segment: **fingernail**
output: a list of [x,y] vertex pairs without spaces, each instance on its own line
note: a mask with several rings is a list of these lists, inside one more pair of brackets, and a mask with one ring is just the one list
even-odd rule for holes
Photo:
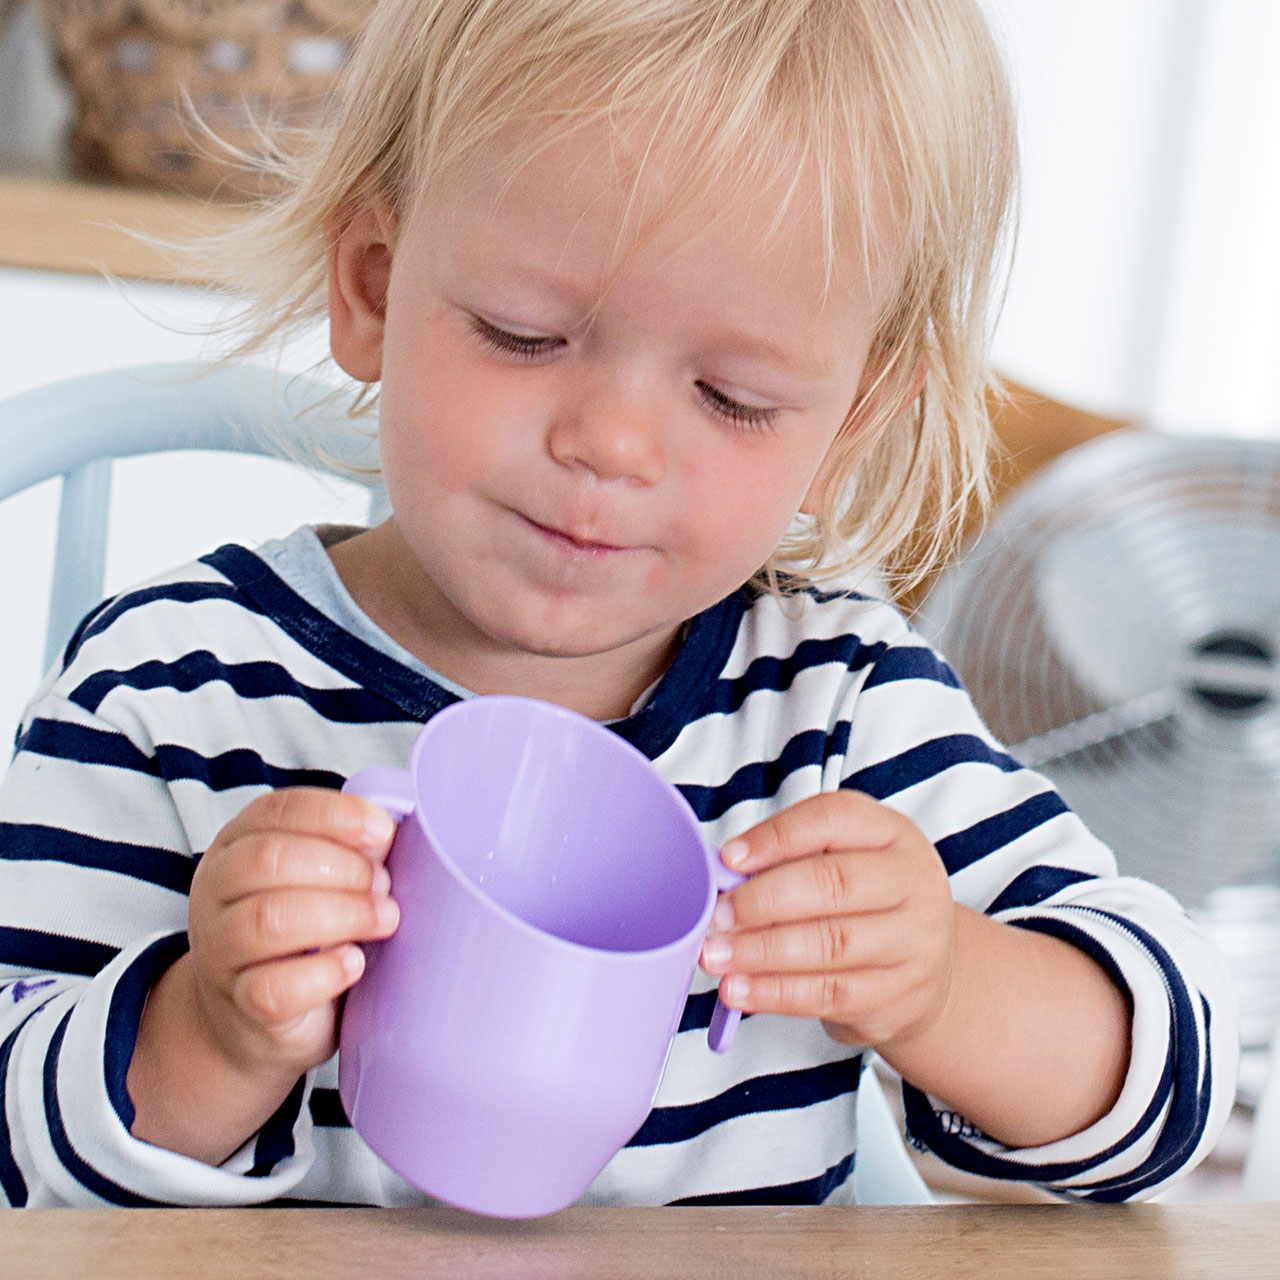
[[397,905],[391,897],[384,897],[377,900],[375,907],[376,918],[380,928],[391,929],[398,923],[400,913]]
[[706,965],[716,969],[722,968],[728,964],[732,955],[732,945],[726,938],[714,937],[706,940],[703,946],[703,958]]
[[342,966],[347,975],[353,977],[357,976],[364,970],[365,960],[363,951],[358,946],[351,946],[344,949],[342,956]]
[[735,916],[732,904],[726,897],[721,897],[717,902],[713,914],[711,923],[716,930],[727,931],[732,928]]
[[364,822],[364,834],[367,841],[373,846],[382,847],[392,839],[397,829],[396,823],[386,811],[377,806],[370,804]]
[[744,975],[734,975],[724,980],[720,989],[721,995],[725,1003],[733,1007],[739,1007],[746,1002],[749,992],[749,981]]
[[374,867],[371,888],[374,895],[384,895],[389,891],[391,883],[390,875],[385,866],[379,864]]
[[747,842],[739,838],[735,838],[725,843],[721,850],[721,857],[725,865],[736,868],[741,867],[746,861],[748,849]]

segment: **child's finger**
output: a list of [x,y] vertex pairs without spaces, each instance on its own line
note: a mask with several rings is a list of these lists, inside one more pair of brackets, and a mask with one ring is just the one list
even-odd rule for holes
[[224,846],[251,834],[284,831],[333,840],[355,850],[385,852],[396,830],[396,823],[383,808],[359,796],[323,788],[294,787],[267,793],[254,800],[222,829],[214,845]]
[[911,886],[904,882],[899,861],[892,848],[822,853],[765,869],[720,899],[712,922],[717,931],[758,928],[770,925],[811,920],[826,916],[893,910],[904,901]]
[[[886,1007],[885,987],[894,981],[894,971],[890,969],[865,969],[831,973],[730,975],[720,983],[720,996],[727,1006],[754,1013],[773,1013],[856,1025],[871,1012]],[[866,1042],[873,1043],[884,1037],[874,1033]]]
[[702,965],[710,974],[775,974],[812,973],[894,965],[908,959],[911,940],[904,938],[902,923],[893,913],[875,913],[862,915],[830,917],[760,930],[713,935],[703,944]]
[[902,817],[865,794],[849,791],[838,791],[810,797],[786,808],[727,842],[722,849],[723,861],[734,870],[748,875],[791,860],[834,849],[851,850],[884,848],[900,834]]
[[296,956],[255,965],[238,974],[232,984],[231,995],[237,1010],[249,1021],[261,1027],[283,1024],[301,1017],[314,1008],[335,999],[349,988],[363,972],[364,958],[359,946],[348,943],[311,954]]
[[390,880],[380,856],[353,850],[329,839],[276,830],[250,833],[238,839],[229,854],[211,863],[203,878],[206,891],[215,901],[226,906],[254,893],[277,888],[320,888],[358,892],[386,893]]
[[222,964],[231,971],[242,971],[256,964],[347,943],[385,938],[394,931],[399,919],[398,907],[391,897],[345,892],[290,888],[266,891],[243,898],[214,916],[203,940],[206,951],[221,958]]

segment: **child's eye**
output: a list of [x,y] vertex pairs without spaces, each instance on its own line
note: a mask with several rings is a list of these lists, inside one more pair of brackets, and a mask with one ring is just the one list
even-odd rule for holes
[[728,396],[707,382],[697,382],[697,387],[703,398],[715,414],[736,426],[751,429],[762,429],[772,424],[778,413],[778,409],[749,405]]
[[473,330],[481,340],[496,350],[525,358],[532,358],[544,354],[559,345],[561,340],[555,337],[526,335],[514,333],[491,324],[474,314],[470,317]]

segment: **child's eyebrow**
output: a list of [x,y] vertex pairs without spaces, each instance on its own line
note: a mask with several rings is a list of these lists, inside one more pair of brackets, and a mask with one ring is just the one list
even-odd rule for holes
[[596,300],[596,291],[587,281],[578,281],[563,271],[547,267],[510,254],[500,258],[489,258],[467,266],[473,277],[481,281],[509,288],[513,285],[518,288],[527,287],[540,294],[552,295],[583,312],[590,311]]
[[821,358],[811,351],[783,346],[764,335],[735,330],[726,333],[720,340],[724,348],[733,354],[760,360],[780,367],[788,374],[807,382],[827,382],[834,376],[834,361],[829,358]]

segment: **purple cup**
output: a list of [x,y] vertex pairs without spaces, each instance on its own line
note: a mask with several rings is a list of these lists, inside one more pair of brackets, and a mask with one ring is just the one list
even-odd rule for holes
[[[429,720],[414,743],[407,771],[375,767],[358,772],[343,788],[384,805],[401,822],[386,863],[402,919],[391,939],[366,945],[366,972],[346,997],[340,1032],[339,1082],[342,1102],[356,1131],[391,1168],[428,1194],[458,1207],[501,1217],[534,1217],[572,1204],[641,1126],[652,1106],[718,893],[742,881],[707,847],[689,804],[640,752],[610,730],[567,709],[527,698],[484,696],[455,703]],[[717,1003],[708,1039],[715,1050],[729,1047],[739,1015]]]

